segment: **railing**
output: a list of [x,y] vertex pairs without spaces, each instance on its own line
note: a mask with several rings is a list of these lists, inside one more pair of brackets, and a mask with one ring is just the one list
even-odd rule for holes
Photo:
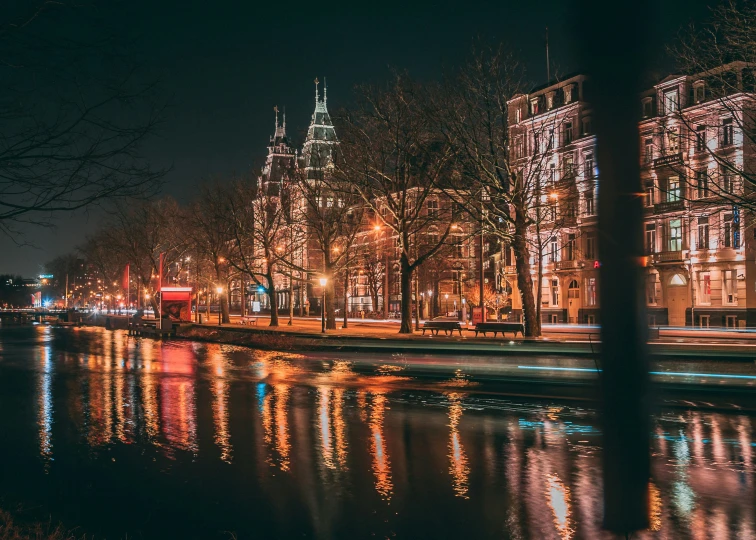
[[683,259],[683,253],[680,249],[680,251],[668,251],[660,252],[653,254],[653,259],[655,263],[672,262],[681,262]]
[[665,166],[682,164],[682,153],[677,153],[660,157],[654,160],[653,163],[654,167],[660,167]]
[[685,208],[685,201],[681,199],[680,200],[657,203],[654,206],[654,213],[658,214],[677,211],[684,210]]
[[567,270],[578,269],[579,265],[578,261],[574,260],[564,260],[556,262],[556,270]]

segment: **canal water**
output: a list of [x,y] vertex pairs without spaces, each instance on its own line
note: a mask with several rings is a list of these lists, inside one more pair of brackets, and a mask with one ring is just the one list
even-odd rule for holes
[[[16,511],[26,519],[57,522],[95,538],[449,538],[610,538],[601,531],[601,440],[595,411],[576,402],[525,401],[480,391],[459,372],[448,380],[425,383],[402,375],[401,362],[388,358],[369,373],[353,370],[356,358],[262,351],[215,344],[140,340],[100,329],[0,328],[0,508]],[[676,410],[660,411],[654,419],[650,530],[636,538],[756,538],[756,512],[754,506],[754,418],[748,415]]]

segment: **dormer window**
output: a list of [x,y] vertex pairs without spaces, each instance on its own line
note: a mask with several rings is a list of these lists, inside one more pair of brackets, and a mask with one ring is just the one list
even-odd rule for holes
[[663,96],[663,101],[665,114],[671,114],[677,112],[679,109],[679,93],[678,88],[674,88],[669,90],[664,91]]
[[534,115],[539,114],[540,110],[539,109],[539,102],[538,98],[532,98],[530,102],[531,106],[531,110]]
[[642,114],[643,118],[650,118],[653,114],[653,101],[651,97],[647,97],[642,100]]
[[549,92],[546,96],[546,98],[547,110],[551,110],[554,106],[554,92]]
[[705,86],[704,81],[697,81],[694,85],[694,101],[696,104],[701,103],[705,100]]

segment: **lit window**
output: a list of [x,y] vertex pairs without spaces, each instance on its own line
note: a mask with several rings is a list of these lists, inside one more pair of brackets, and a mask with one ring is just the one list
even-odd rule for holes
[[682,251],[682,223],[681,219],[671,219],[669,222],[669,251]]
[[703,216],[698,218],[698,249],[709,249],[710,246],[709,241],[709,221],[708,216]]
[[664,110],[666,114],[670,114],[678,111],[679,105],[679,94],[677,88],[665,91],[663,95]]
[[645,227],[645,244],[646,254],[652,254],[656,252],[656,227],[655,223],[648,223]]
[[727,118],[722,121],[722,127],[721,142],[722,146],[728,146],[733,144],[733,122],[732,118]]

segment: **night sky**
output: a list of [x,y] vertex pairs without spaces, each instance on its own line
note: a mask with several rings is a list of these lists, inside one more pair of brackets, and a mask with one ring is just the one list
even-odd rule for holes
[[[574,11],[575,3],[544,0],[539,2],[371,3],[360,6],[330,2],[167,2],[136,1],[103,3],[99,13],[132,36],[134,53],[146,77],[158,78],[171,104],[159,137],[152,140],[144,152],[159,167],[172,166],[163,191],[184,202],[191,198],[202,179],[212,175],[226,176],[262,165],[268,140],[273,130],[273,106],[286,107],[288,131],[297,145],[301,144],[314,106],[314,78],[327,79],[329,109],[348,106],[354,85],[361,82],[380,82],[386,80],[391,68],[406,70],[418,79],[438,79],[446,68],[461,64],[475,38],[511,43],[526,65],[530,81],[541,84],[546,78],[544,45],[545,27],[549,28],[552,74],[580,71],[575,55],[574,37],[581,28]],[[28,229],[24,240],[36,247],[18,247],[8,238],[0,238],[0,273],[11,272],[31,276],[39,273],[44,262],[73,249],[95,228],[101,213],[97,210],[59,219],[57,229]],[[670,41],[687,20],[704,20],[709,14],[704,4],[683,0],[665,0],[649,15],[659,24],[659,34]],[[660,49],[658,70],[671,69]],[[617,13],[617,24],[622,24],[622,15]]]

